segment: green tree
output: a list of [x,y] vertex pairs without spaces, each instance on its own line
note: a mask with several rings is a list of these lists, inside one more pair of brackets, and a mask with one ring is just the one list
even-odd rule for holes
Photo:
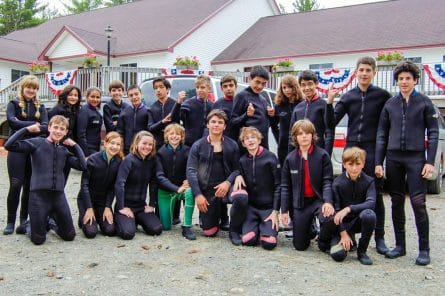
[[101,0],[71,0],[71,4],[67,4],[63,3],[69,15],[70,14],[76,14],[95,9],[103,5],[103,1]]
[[319,4],[317,0],[297,0],[292,3],[292,4],[294,8],[294,12],[302,12],[316,10],[319,8]]
[[40,24],[44,22],[45,20],[41,15],[43,11],[47,8],[47,5],[39,5],[37,0],[2,0],[0,3],[0,35],[5,35],[13,31],[26,28],[35,26]]
[[104,2],[104,5],[107,7],[109,7],[122,4],[138,1],[139,0],[108,0]]

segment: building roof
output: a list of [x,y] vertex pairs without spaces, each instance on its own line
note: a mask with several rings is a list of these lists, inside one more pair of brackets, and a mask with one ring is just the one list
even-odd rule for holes
[[35,44],[17,40],[12,39],[5,37],[0,37],[0,59],[6,61],[23,63],[30,63],[36,60],[39,52]]
[[212,61],[212,64],[219,64],[269,59],[274,58],[316,56],[360,52],[384,49],[400,49],[445,46],[445,24],[442,19],[445,14],[445,6],[442,0],[394,0],[390,1],[318,10],[309,12],[289,14],[262,18],[257,22]]
[[[191,1],[175,0],[142,0],[106,8],[97,9],[79,14],[60,17],[52,19],[38,26],[13,32],[5,36],[6,39],[32,44],[36,50],[31,50],[15,56],[14,50],[14,44],[3,40],[4,38],[0,38],[0,59],[10,59],[21,62],[28,62],[36,60],[40,53],[44,55],[44,51],[51,44],[64,27],[79,38],[96,52],[106,52],[106,44],[105,29],[109,24],[113,29],[113,56],[119,56],[172,50],[176,45],[234,0],[195,0]],[[8,44],[14,51],[11,53],[13,57],[9,56],[9,52],[3,50],[3,42]]]

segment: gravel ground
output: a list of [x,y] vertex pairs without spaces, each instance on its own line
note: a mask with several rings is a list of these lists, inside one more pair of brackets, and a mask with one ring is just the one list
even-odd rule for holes
[[[181,228],[177,226],[158,237],[149,237],[139,230],[133,241],[124,241],[118,238],[111,238],[98,235],[95,239],[87,240],[78,228],[74,242],[64,242],[52,232],[48,233],[47,241],[41,246],[34,246],[26,236],[20,235],[0,236],[0,295],[130,295],[328,295],[445,295],[445,226],[443,222],[445,206],[445,194],[428,196],[432,264],[426,267],[420,267],[413,264],[418,253],[412,211],[408,202],[406,206],[407,220],[407,256],[394,260],[387,259],[376,253],[374,241],[367,252],[374,261],[373,266],[363,266],[357,261],[355,253],[351,253],[343,263],[336,263],[325,254],[319,252],[314,242],[306,252],[299,252],[294,249],[290,240],[280,233],[278,247],[272,251],[266,251],[259,247],[236,247],[231,244],[225,231],[214,238],[205,238],[200,235],[202,231],[197,230],[198,237],[197,241],[188,241],[181,237]],[[5,225],[8,180],[6,168],[6,157],[0,156],[0,224],[1,230]],[[74,219],[77,219],[76,197],[80,182],[80,173],[73,172],[67,186],[67,193]],[[387,223],[387,243],[393,245],[392,227]],[[389,198],[385,195],[385,204],[389,210]],[[391,220],[387,209],[387,221]],[[193,221],[197,224],[197,214]]]

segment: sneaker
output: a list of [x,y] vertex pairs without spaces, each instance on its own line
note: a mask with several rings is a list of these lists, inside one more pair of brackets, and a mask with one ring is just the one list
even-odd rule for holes
[[384,239],[382,238],[379,238],[375,239],[377,253],[382,254],[380,255],[385,255],[389,250],[385,243]]
[[400,246],[396,246],[394,249],[390,250],[386,253],[385,252],[385,257],[390,259],[394,259],[399,257],[407,255],[406,254],[406,250]]
[[419,251],[419,254],[416,260],[415,264],[421,266],[425,266],[429,264],[430,264],[430,260],[429,251],[425,251]]
[[341,262],[346,258],[347,254],[343,247],[340,243],[339,243],[332,246],[331,246],[330,250],[330,254],[333,259],[338,262]]
[[196,240],[196,236],[193,231],[191,227],[190,226],[186,227],[188,226],[182,226],[182,234],[186,239],[191,240]]
[[232,231],[229,232],[229,237],[233,245],[238,246],[240,246],[242,243],[241,237],[239,233]]
[[13,234],[14,230],[14,223],[7,223],[7,224],[3,232],[4,235],[8,235]]
[[27,225],[29,222],[30,221],[26,220],[24,221],[17,227],[15,231],[16,231],[16,234],[26,234],[26,229]]
[[173,225],[177,225],[181,223],[181,222],[180,218],[174,218],[172,222]]
[[372,265],[373,263],[372,259],[370,259],[368,255],[365,253],[359,253],[357,254],[358,260],[359,260],[361,264],[366,265]]
[[46,227],[47,231],[52,230],[55,232],[57,232],[58,228],[58,226],[55,220],[54,219],[49,217],[47,220],[47,225]]

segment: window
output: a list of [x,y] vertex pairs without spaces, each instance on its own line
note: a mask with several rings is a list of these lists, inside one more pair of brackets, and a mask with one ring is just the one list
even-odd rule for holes
[[324,63],[320,64],[310,64],[309,67],[310,70],[314,70],[329,69],[333,68],[333,63]]
[[18,70],[12,69],[11,72],[11,82],[13,82],[17,80],[21,77],[27,75],[31,74],[29,72],[29,71]]
[[[127,87],[137,83],[137,72],[124,72],[124,70],[121,74],[121,80],[124,84],[126,89]],[[132,67],[136,68],[137,67],[137,63],[130,63],[128,64],[121,64],[120,67]]]
[[423,63],[422,62],[422,57],[409,57],[407,58],[406,59],[406,60],[411,61],[414,63],[419,64]]
[[443,55],[443,61],[445,64],[445,55]]

